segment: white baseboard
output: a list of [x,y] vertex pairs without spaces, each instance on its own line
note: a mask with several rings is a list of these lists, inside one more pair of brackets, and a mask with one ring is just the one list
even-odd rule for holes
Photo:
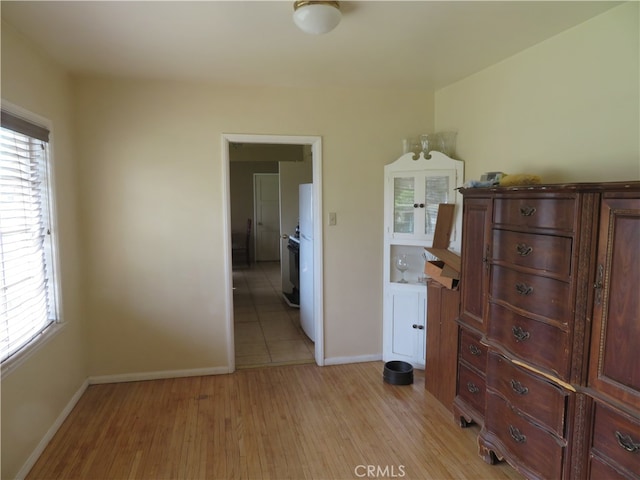
[[346,357],[333,357],[325,358],[324,365],[334,365],[354,363],[360,363],[378,361],[382,360],[382,354],[377,354],[375,355],[354,356]]
[[230,373],[229,367],[214,367],[212,368],[207,368],[180,370],[161,371],[143,372],[139,373],[121,374],[98,376],[90,376],[87,382],[91,385],[97,384],[116,383],[162,379],[214,375],[226,374]]
[[46,447],[58,430],[64,421],[73,409],[89,385],[89,381],[85,380],[56,419],[27,460],[15,477],[16,480],[21,480],[25,478],[43,452]]

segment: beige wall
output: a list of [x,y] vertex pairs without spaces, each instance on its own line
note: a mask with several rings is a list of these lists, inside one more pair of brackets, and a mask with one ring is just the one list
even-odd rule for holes
[[80,388],[88,375],[86,356],[87,340],[81,308],[83,296],[79,258],[76,206],[76,163],[72,145],[73,135],[70,85],[66,74],[35,50],[9,26],[2,22],[2,99],[52,121],[51,139],[53,168],[56,184],[56,196],[62,292],[62,316],[67,325],[33,355],[9,374],[3,375],[1,387],[1,456],[2,478],[14,478],[73,396]]
[[503,171],[507,173],[532,173],[540,175],[545,182],[607,181],[640,179],[640,104],[638,2],[629,2],[465,79],[435,92],[437,130],[458,130],[458,157],[465,161],[465,177],[478,179],[485,171]]
[[383,165],[400,156],[402,137],[432,129],[432,93],[427,91],[325,90],[262,88],[222,88],[204,84],[120,80],[84,77],[75,82],[82,193],[82,219],[87,269],[87,310],[90,320],[90,371],[92,375],[112,375],[141,372],[221,367],[227,363],[224,281],[223,208],[221,133],[317,135],[323,136],[323,210],[338,212],[338,226],[324,228],[325,306],[325,356],[330,358],[381,354],[381,308],[382,240]]

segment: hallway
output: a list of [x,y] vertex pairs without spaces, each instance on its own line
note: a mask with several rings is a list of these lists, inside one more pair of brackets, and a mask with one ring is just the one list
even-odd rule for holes
[[261,262],[247,267],[233,267],[233,287],[236,369],[260,366],[305,363],[314,363],[314,345],[301,329],[299,321],[299,309],[288,306],[281,296],[280,262]]

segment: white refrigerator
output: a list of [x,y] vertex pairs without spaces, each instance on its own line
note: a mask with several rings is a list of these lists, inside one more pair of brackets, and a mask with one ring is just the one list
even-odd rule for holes
[[299,263],[300,301],[300,320],[303,330],[310,339],[315,342],[314,296],[314,292],[313,223],[313,205],[312,184],[299,184],[299,213],[300,243]]

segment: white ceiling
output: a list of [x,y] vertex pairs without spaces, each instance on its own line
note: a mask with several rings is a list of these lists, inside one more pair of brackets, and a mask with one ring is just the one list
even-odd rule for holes
[[384,87],[436,89],[467,76],[591,18],[621,3],[608,1],[496,1],[492,2],[476,1],[367,1],[341,2],[343,20],[334,31],[322,36],[307,35],[296,29],[292,21],[293,1],[104,1],[39,2],[1,0],[2,19],[31,39],[55,59],[73,72],[132,77],[201,80],[234,85]]

